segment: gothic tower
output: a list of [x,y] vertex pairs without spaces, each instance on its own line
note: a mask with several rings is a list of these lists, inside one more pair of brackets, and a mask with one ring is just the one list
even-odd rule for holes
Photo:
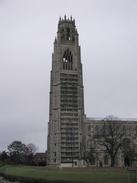
[[61,165],[65,164],[66,165],[72,165],[80,160],[82,151],[82,134],[83,124],[84,108],[83,85],[83,78],[82,71],[81,56],[79,42],[78,33],[75,24],[75,20],[71,17],[67,19],[66,16],[62,19],[59,19],[58,27],[57,38],[55,38],[54,46],[54,50],[52,56],[52,65],[50,85],[50,100],[48,136],[48,164]]

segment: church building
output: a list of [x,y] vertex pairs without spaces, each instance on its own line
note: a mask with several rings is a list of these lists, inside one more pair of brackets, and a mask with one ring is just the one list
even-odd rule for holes
[[[89,150],[91,146],[95,144],[94,132],[96,131],[98,126],[102,123],[102,119],[86,118],[84,111],[84,94],[83,79],[81,57],[81,51],[79,43],[79,35],[75,24],[75,20],[71,18],[73,17],[68,18],[64,17],[59,19],[58,26],[57,35],[54,42],[54,47],[52,57],[52,65],[50,83],[50,101],[49,112],[48,135],[48,164],[51,165],[66,167],[77,166],[86,166],[86,162],[84,162],[83,157],[83,152]],[[102,164],[102,166],[109,166],[109,157],[107,157],[100,148],[95,154],[95,159],[93,162],[93,166],[98,166],[100,161]],[[123,123],[126,123],[134,128],[137,126],[136,121],[123,120]],[[120,156],[119,165],[122,165],[123,157]]]

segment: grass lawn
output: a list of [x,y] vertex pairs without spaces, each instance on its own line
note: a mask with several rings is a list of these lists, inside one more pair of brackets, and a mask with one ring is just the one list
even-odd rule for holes
[[5,173],[3,174],[10,175],[20,177],[31,178],[39,180],[49,180],[49,182],[52,181],[57,180],[58,182],[61,181],[74,182],[79,183],[83,182],[84,183],[136,183],[135,178],[135,173],[129,172],[127,170],[119,169],[98,169],[84,168],[56,169],[49,169],[46,167],[26,166],[8,165],[4,165],[6,166],[0,167],[0,172]]

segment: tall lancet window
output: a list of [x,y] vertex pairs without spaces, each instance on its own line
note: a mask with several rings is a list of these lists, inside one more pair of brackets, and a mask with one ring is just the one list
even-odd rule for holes
[[73,56],[70,50],[68,49],[64,52],[62,60],[63,68],[65,70],[73,70]]
[[67,40],[71,41],[69,40],[71,40],[70,35],[70,28],[67,28],[66,31],[67,32],[66,36]]

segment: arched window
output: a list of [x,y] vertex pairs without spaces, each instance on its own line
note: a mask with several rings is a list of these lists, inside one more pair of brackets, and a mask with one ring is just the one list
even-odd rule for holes
[[62,28],[61,31],[61,39],[62,41],[65,40],[65,35],[64,28]]
[[91,165],[95,165],[95,159],[94,155],[91,155],[90,159],[90,163]]
[[91,147],[91,143],[90,140],[87,140],[87,147],[90,148]]
[[66,31],[66,36],[67,40],[68,40],[72,39],[70,37],[70,28],[67,28]]
[[108,156],[106,155],[104,155],[104,165],[108,165],[109,161],[108,160]]
[[73,70],[73,57],[71,51],[68,49],[64,52],[62,60],[63,68],[65,70]]
[[88,132],[91,132],[91,125],[88,125]]

